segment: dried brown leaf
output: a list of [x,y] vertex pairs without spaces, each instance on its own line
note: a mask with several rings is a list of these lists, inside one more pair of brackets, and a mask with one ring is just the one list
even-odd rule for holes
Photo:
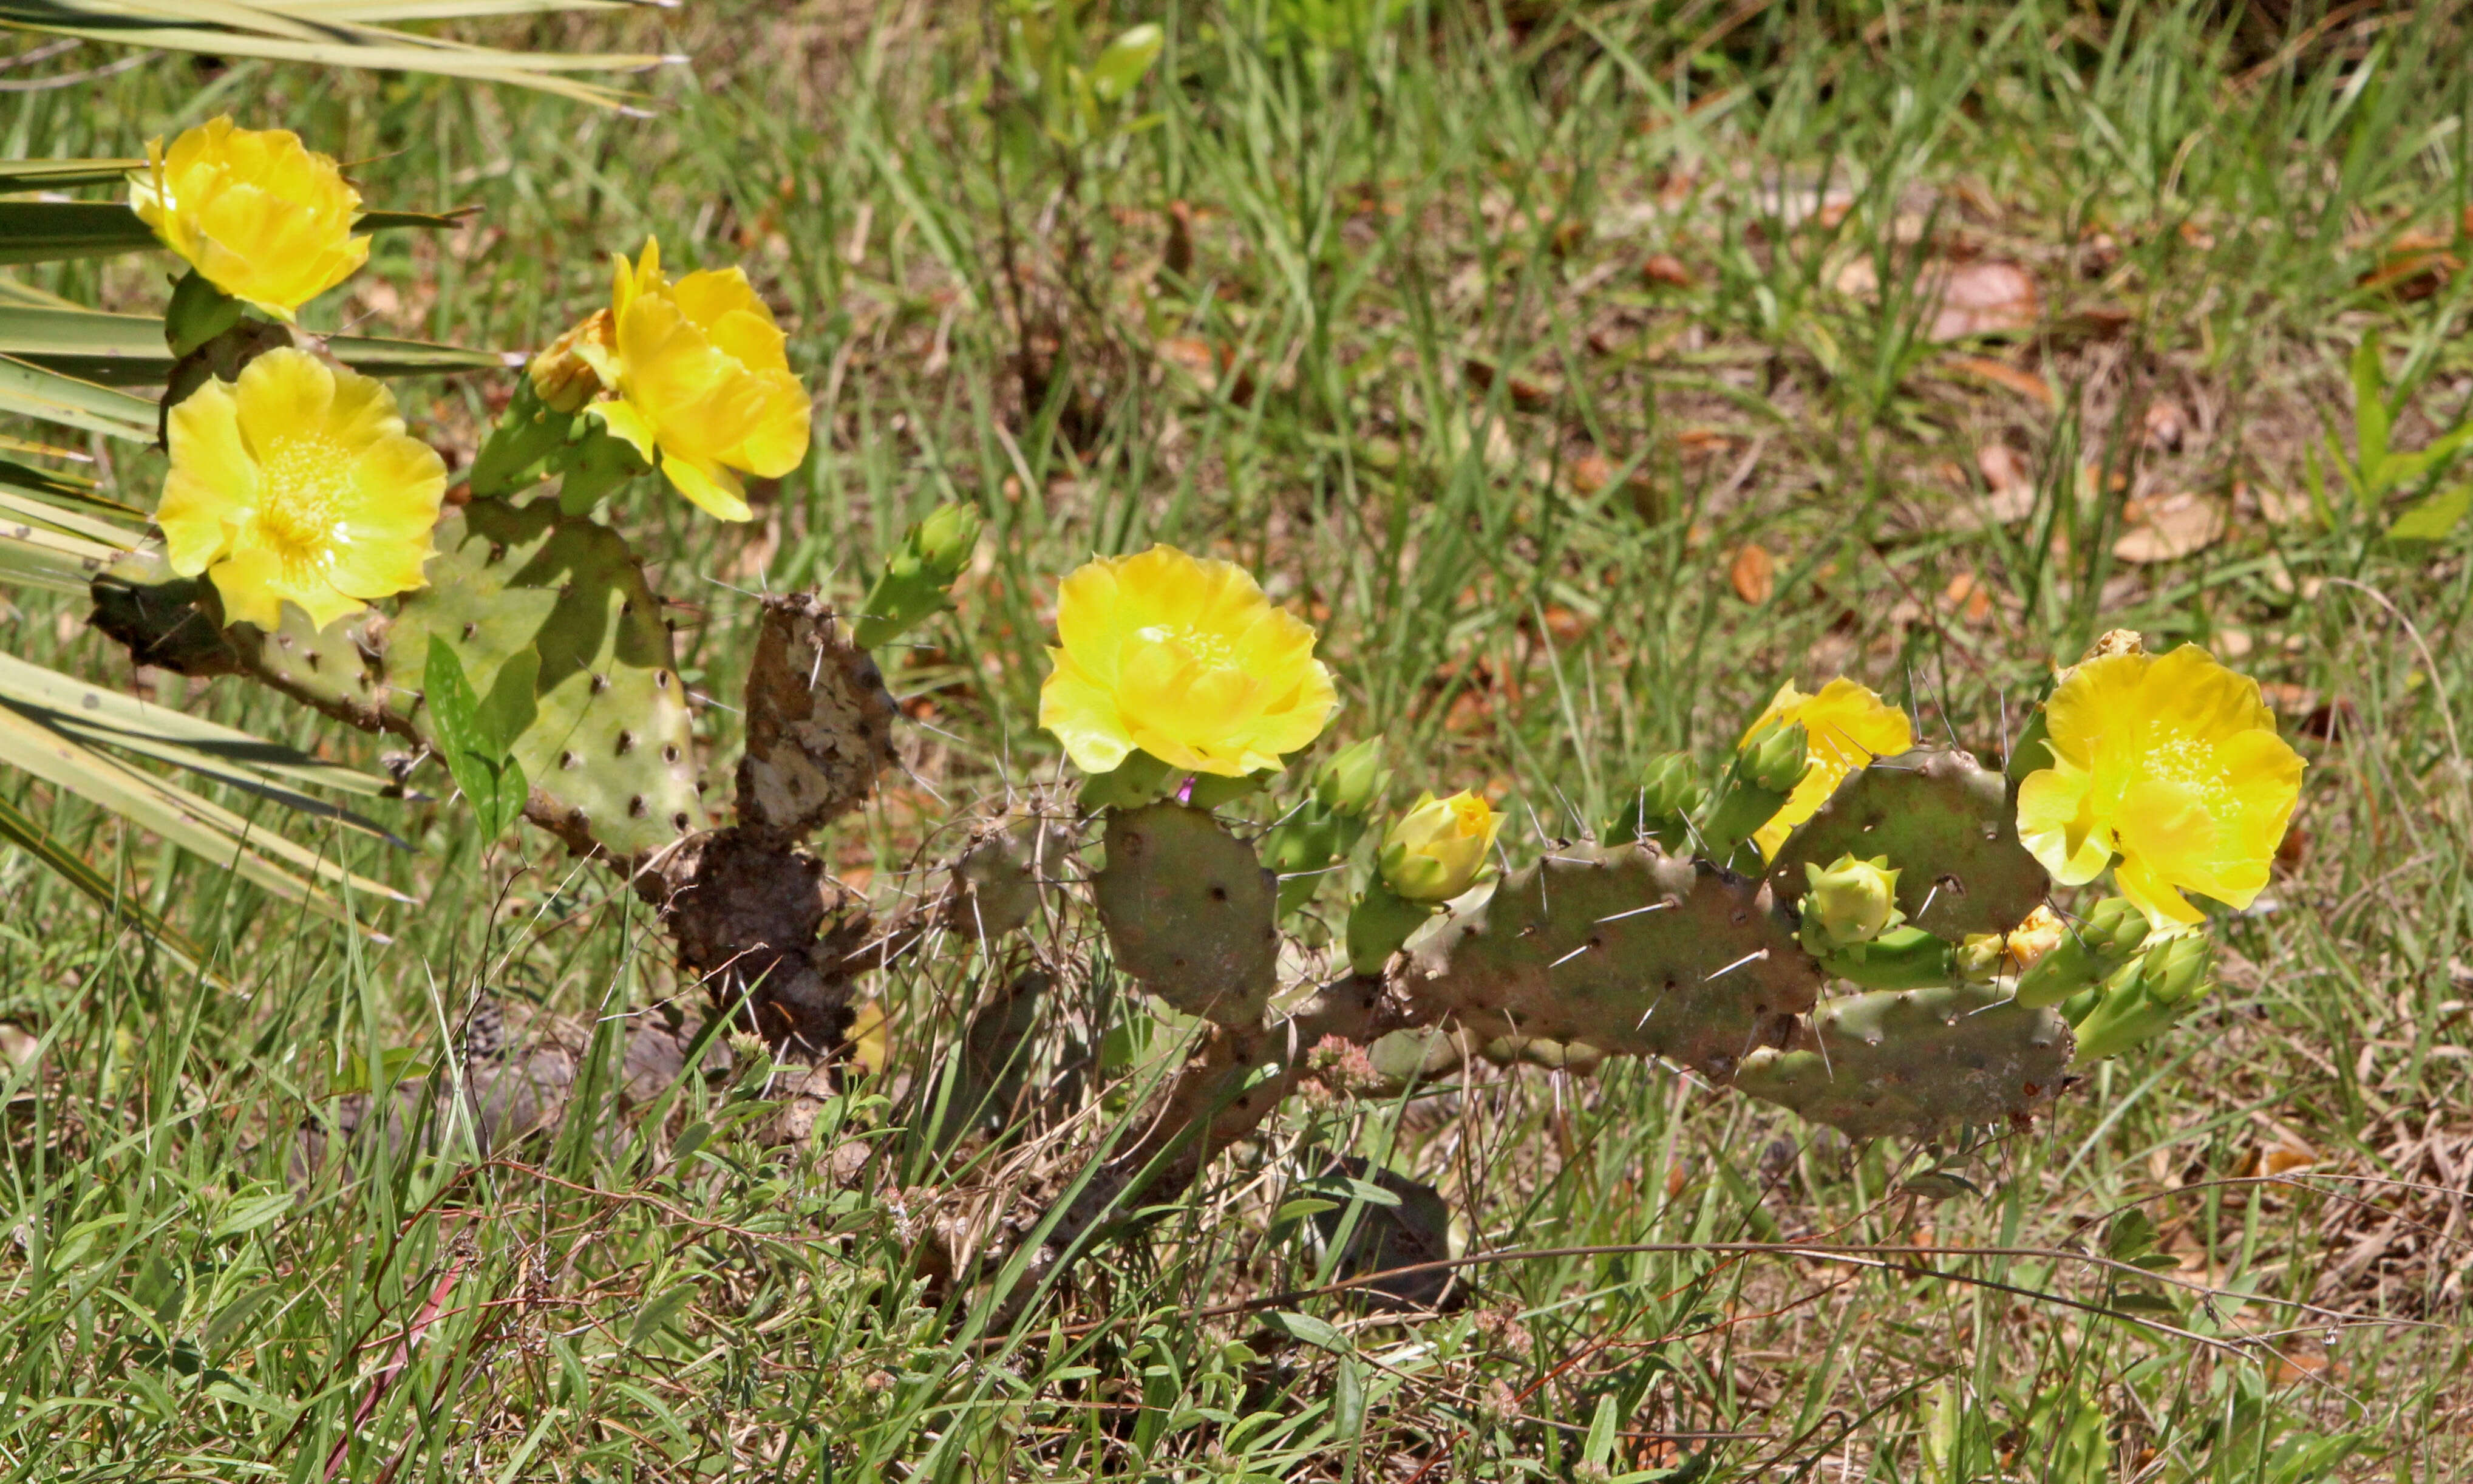
[[2162,562],[2186,558],[2216,543],[2225,536],[2229,523],[2221,503],[2195,491],[2179,491],[2146,500],[2132,500],[2126,510],[2132,524],[2114,543],[2114,556],[2123,561],[2137,563]]
[[1758,604],[1766,602],[1773,595],[1775,585],[1775,559],[1765,548],[1757,543],[1747,543],[1737,551],[1730,563],[1729,578],[1735,591],[1745,603]]

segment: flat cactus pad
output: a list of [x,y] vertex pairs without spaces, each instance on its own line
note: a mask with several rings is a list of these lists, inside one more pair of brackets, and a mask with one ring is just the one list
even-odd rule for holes
[[1765,877],[1780,901],[1798,903],[1808,888],[1805,863],[1826,867],[1844,854],[1866,860],[1885,855],[1889,866],[1901,871],[1897,905],[1917,927],[1953,941],[1974,933],[2005,932],[2023,921],[2049,894],[2049,876],[2020,842],[2005,779],[1962,751],[1919,749],[1849,774],[1817,812],[1784,842]]
[[533,789],[526,814],[578,847],[595,844],[620,858],[647,854],[706,827],[684,684],[676,671],[670,635],[634,553],[617,534],[589,520],[561,515],[551,500],[514,506],[498,500],[474,500],[439,526],[426,586],[407,596],[384,636],[390,704],[420,728],[419,686],[433,634],[454,647],[476,692],[488,698],[511,662],[517,676],[533,665],[534,718],[516,742],[515,754]]
[[1259,1021],[1278,980],[1277,886],[1273,874],[1261,867],[1255,851],[1206,811],[1165,802],[1111,812],[1104,835],[1106,865],[1092,879],[1096,905],[1117,965],[1176,1010],[1234,1027]]
[[877,773],[895,756],[890,729],[896,706],[871,656],[853,643],[846,627],[814,595],[767,596],[746,690],[747,744],[737,769],[736,799],[741,827],[792,839],[804,838],[861,802],[872,792]]
[[1817,997],[1822,974],[1795,939],[1794,925],[1764,886],[1701,863],[1667,856],[1651,844],[1570,848],[1506,877],[1483,903],[1424,931],[1413,943],[1404,988],[1416,1007],[1453,1015],[1483,1040],[1513,1036],[1585,1044],[1607,1053],[1667,1056],[1722,1084],[1754,1048],[1782,1043]]
[[1736,1078],[1737,1089],[1862,1139],[1893,1135],[1925,1139],[1956,1125],[2023,1121],[2050,1104],[2062,1083],[2073,1049],[2070,1028],[2055,1011],[2019,1008],[2002,990],[1956,985],[1933,989],[1871,992],[1830,1000],[1786,1047],[1754,1052]]

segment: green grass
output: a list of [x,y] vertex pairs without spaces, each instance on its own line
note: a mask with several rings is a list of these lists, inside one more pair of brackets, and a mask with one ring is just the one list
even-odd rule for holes
[[[813,1153],[761,1147],[762,1080],[683,1085],[659,1117],[600,1115],[494,1159],[383,1145],[300,1173],[294,1150],[349,1068],[432,1056],[483,990],[564,1017],[606,1067],[622,1014],[683,993],[641,907],[534,838],[487,850],[459,809],[398,808],[410,853],[348,848],[422,904],[369,911],[393,941],[355,940],[12,778],[9,795],[133,877],[229,974],[221,993],[174,972],[20,855],[0,856],[0,1016],[33,1041],[9,1050],[0,1209],[0,1477],[321,1479],[366,1479],[1598,1477],[1689,1461],[1699,1480],[2448,1480],[2467,1470],[2468,887],[2467,537],[2399,548],[2335,486],[2330,521],[2304,513],[2313,445],[2353,446],[2352,347],[2381,331],[2407,448],[2457,421],[2473,388],[2463,273],[2418,298],[2360,285],[2413,228],[2461,242],[2469,107],[2461,9],[2168,5],[1415,5],[1368,27],[1361,0],[1266,0],[1176,9],[1161,62],[1129,104],[1076,122],[976,7],[705,4],[541,27],[531,42],[684,51],[641,121],[506,90],[163,59],[72,90],[6,95],[0,154],[118,154],[228,108],[353,160],[373,203],[482,208],[465,233],[384,237],[369,273],[307,318],[481,346],[539,346],[606,293],[606,255],[659,232],[667,259],[748,265],[817,395],[817,451],[744,529],[722,529],[645,484],[617,514],[682,613],[688,680],[727,694],[745,662],[754,588],[816,586],[848,602],[906,522],[951,497],[985,510],[981,565],[890,679],[919,718],[883,800],[827,842],[839,869],[890,902],[974,802],[1059,776],[1034,717],[1055,576],[1089,554],[1168,540],[1243,561],[1321,625],[1346,699],[1339,735],[1386,734],[1402,784],[1507,795],[1524,852],[1611,815],[1649,754],[1722,749],[1779,682],[1852,674],[1991,754],[2048,673],[2110,626],[2210,644],[2265,681],[2310,762],[2299,850],[2260,911],[2224,922],[2225,986],[2165,1042],[2102,1068],[2044,1126],[1937,1156],[1981,1190],[1931,1203],[1895,1192],[1922,1154],[1844,1141],[1651,1065],[1473,1074],[1431,1098],[1297,1102],[1140,1242],[1109,1250],[1001,1336],[981,1294],[927,1287],[920,1234],[937,1221],[1068,1183],[1088,1155],[1089,1119],[939,1166],[885,1131],[884,1086],[853,1085]],[[1329,1276],[1284,1203],[1315,1149],[1352,1150],[1441,1186],[1476,1265],[1468,1308],[1406,1326],[1326,1296],[1239,1307]],[[2037,334],[1973,344],[1932,340],[1935,263],[2014,261],[2038,284]],[[899,1076],[933,1066],[994,969],[957,954],[883,983]],[[117,682],[128,661],[41,594],[11,594],[0,645]],[[1105,979],[1064,985],[1040,1031],[1044,1055],[1149,1032],[1147,1011]],[[2206,1295],[2039,1253],[2090,1244],[2133,1202]],[[369,746],[258,694],[160,679],[156,695],[363,760]],[[2163,563],[2115,557],[2140,512],[2187,491],[2230,512],[2223,539]],[[45,285],[132,309],[160,306],[162,259],[53,269]],[[410,393],[415,424],[468,458],[490,388],[430,382]],[[1821,1238],[1946,1252],[1866,1267],[1706,1245]],[[1981,448],[2022,454],[2032,493],[1988,523]],[[1057,45],[1086,63],[1127,23],[1084,10]],[[438,1305],[399,1379],[375,1384],[430,1299]],[[2050,401],[1958,363],[1969,355],[2042,378]],[[1730,579],[1746,545],[1773,559],[1765,596]],[[121,455],[109,471],[142,504],[160,468]],[[2129,1296],[2179,1335],[2088,1314]],[[881,1147],[854,1179],[827,1158],[845,1137]],[[2307,1146],[2304,1184],[2244,1183]],[[1179,213],[1191,219],[1189,265],[1165,271]],[[726,762],[732,717],[703,718]]]

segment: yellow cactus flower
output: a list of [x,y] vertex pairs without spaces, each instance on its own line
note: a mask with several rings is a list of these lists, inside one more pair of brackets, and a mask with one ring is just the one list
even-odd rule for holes
[[300,306],[339,283],[366,263],[370,238],[350,234],[359,215],[360,198],[332,158],[311,151],[289,130],[240,130],[227,114],[186,131],[165,149],[160,138],[148,142],[148,169],[131,176],[132,208],[161,241],[223,292],[289,323]]
[[1387,833],[1377,860],[1383,881],[1401,898],[1413,901],[1445,901],[1467,891],[1480,879],[1503,818],[1480,796],[1465,791],[1439,802],[1428,791]]
[[205,573],[221,596],[227,619],[275,629],[285,599],[297,604],[319,629],[366,606],[366,600],[420,587],[446,482],[444,464],[431,447],[406,435],[394,396],[381,383],[288,347],[270,351],[248,364],[235,382],[208,381],[173,409],[168,418],[169,475],[156,518],[166,539],[169,563],[185,577]]
[[1773,856],[1791,831],[1817,811],[1847,775],[1879,757],[1900,754],[1913,747],[1911,725],[1905,711],[1885,703],[1876,693],[1855,682],[1840,677],[1826,683],[1816,694],[1805,695],[1789,681],[1742,735],[1746,742],[1773,720],[1787,726],[1801,722],[1807,731],[1809,769],[1784,804],[1753,836],[1765,858]]
[[2074,667],[2045,705],[2053,766],[2029,775],[2020,787],[2018,823],[2022,840],[2062,885],[2089,882],[2111,865],[2117,889],[2158,924],[2199,922],[2204,915],[2181,894],[2190,890],[2242,909],[2261,892],[2297,800],[2303,761],[2282,738],[2254,681],[2227,669],[2197,645],[2184,645],[2161,657],[2135,652],[2102,655]]
[[1092,775],[1112,772],[1138,748],[1179,771],[1233,778],[1282,766],[1282,755],[1302,750],[1319,734],[1338,704],[1330,674],[1313,656],[1316,634],[1309,625],[1270,603],[1251,575],[1230,562],[1197,559],[1165,544],[1137,555],[1092,560],[1063,580],[1057,617],[1059,645],[1048,650],[1054,667],[1043,687],[1040,725],[1060,738],[1074,764]]
[[616,367],[615,399],[593,403],[589,410],[696,506],[727,521],[751,518],[739,473],[777,478],[799,467],[809,444],[811,408],[805,390],[788,368],[781,330],[740,269],[695,272],[672,284],[661,272],[658,241],[649,238],[637,264],[614,255],[612,305]]

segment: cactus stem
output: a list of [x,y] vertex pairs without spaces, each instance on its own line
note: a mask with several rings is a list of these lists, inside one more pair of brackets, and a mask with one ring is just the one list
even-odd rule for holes
[[1681,905],[1677,900],[1669,899],[1609,915],[1594,920],[1599,924],[1655,912],[1672,909]]

